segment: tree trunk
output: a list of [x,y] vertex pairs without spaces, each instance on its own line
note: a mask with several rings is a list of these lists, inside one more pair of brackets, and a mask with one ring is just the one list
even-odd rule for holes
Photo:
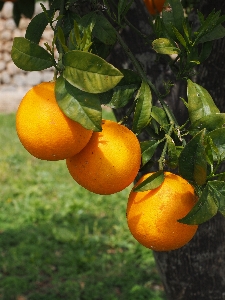
[[[204,224],[200,225],[196,235],[188,244],[180,249],[168,252],[154,252],[155,259],[158,267],[168,300],[221,300],[225,298],[225,218],[219,213],[213,218]],[[224,112],[225,104],[224,98],[225,90],[225,39],[215,41],[213,48],[213,52],[209,59],[199,68],[196,78],[196,82],[207,89],[220,109]],[[159,88],[162,89],[162,82],[171,79],[171,74],[165,62],[161,61],[156,61],[156,54],[151,50],[151,46],[144,44],[142,40],[132,32],[125,28],[122,36],[132,51],[143,65],[153,83]],[[176,82],[167,100],[174,110],[180,124],[186,120],[186,110],[178,97],[186,97],[186,86],[180,82]],[[151,29],[147,20],[147,13],[143,5],[143,0],[136,0],[128,16],[129,20],[144,33],[151,34]],[[211,1],[210,0],[200,1],[198,9],[206,16],[215,8],[216,11],[221,10],[225,14],[225,4],[224,0]],[[119,67],[132,68],[131,64],[121,52],[121,48],[117,45],[114,51],[109,58],[112,63]],[[124,112],[120,111],[120,117]]]

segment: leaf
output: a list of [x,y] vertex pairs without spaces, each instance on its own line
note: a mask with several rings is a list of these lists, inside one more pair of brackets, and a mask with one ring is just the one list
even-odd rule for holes
[[179,54],[180,52],[180,50],[168,39],[164,38],[160,38],[158,39],[157,39],[152,42],[152,46],[154,50],[158,53],[163,54],[169,54],[167,55],[175,54]]
[[56,98],[59,106],[66,115],[73,120],[79,123],[87,129],[95,131],[101,131],[102,112],[101,107],[99,100],[98,95],[94,94],[90,94],[82,91],[69,84],[61,75],[56,81],[55,94],[56,92]]
[[206,183],[207,175],[207,160],[204,142],[204,137],[205,136],[201,135],[201,138],[196,149],[195,153],[194,166],[194,170],[193,174],[194,182],[198,185],[203,185]]
[[123,76],[121,72],[112,65],[108,63],[104,60],[98,56],[90,53],[76,50],[65,53],[63,57],[63,63],[65,67],[63,74],[64,78],[72,85],[76,87],[81,90],[91,93],[102,93],[107,91],[111,89],[117,85]]
[[151,112],[152,104],[152,96],[151,91],[147,82],[143,81],[136,97],[136,101],[137,101],[134,113],[132,131],[135,133],[139,134],[143,128],[147,126],[150,121]]
[[218,209],[225,217],[225,182],[223,181],[215,181],[217,180],[210,182],[209,183],[212,190],[213,193],[214,191],[214,196],[218,204]]
[[28,25],[27,29],[26,30],[25,38],[33,42],[38,44],[45,29],[48,24],[49,20],[48,18],[52,18],[51,17],[54,11],[50,10],[45,11],[47,12],[43,12],[35,16],[34,17]]
[[26,71],[37,71],[45,69],[50,67],[53,66],[53,59],[51,55],[43,48],[36,44],[22,37],[16,37],[14,39],[11,53],[12,59],[16,66]]
[[214,40],[223,38],[225,35],[225,28],[220,24],[216,27],[210,32],[204,35],[198,40],[198,44],[200,43],[204,43],[210,41],[214,41]]
[[152,140],[153,141],[144,141],[140,143],[142,155],[142,166],[143,166],[149,162],[154,154],[157,148],[160,143],[160,141],[156,141]]
[[204,128],[209,132],[222,127],[225,123],[225,113],[214,113],[203,117],[198,120],[195,121],[189,128],[189,133],[191,133],[193,135],[197,134],[200,130],[204,129]]
[[218,209],[218,203],[217,198],[215,195],[215,190],[216,189],[212,188],[211,182],[208,182],[196,204],[190,212],[183,218],[179,220],[177,220],[181,223],[192,225],[197,224],[201,224],[207,221],[213,217],[217,213]]
[[176,168],[178,166],[178,162],[179,152],[178,152],[175,144],[173,140],[170,136],[166,134],[167,144],[168,154],[168,158],[166,162],[167,165],[171,168]]
[[136,192],[141,192],[155,189],[157,188],[163,183],[164,179],[164,175],[163,171],[160,171],[156,172],[150,176],[141,183],[134,188],[133,191]]
[[168,1],[172,9],[171,11],[162,10],[162,18],[164,25],[165,28],[169,35],[169,37],[173,39],[174,40],[176,40],[176,36],[174,32],[174,26],[181,34],[183,33],[184,13],[183,8],[181,4],[180,0],[170,0]]
[[96,22],[93,31],[93,35],[97,38],[102,42],[107,45],[114,45],[117,40],[116,32],[114,28],[104,16],[100,15],[96,15]]
[[213,153],[213,157],[215,161],[218,160],[225,160],[225,128],[222,128],[214,130],[207,134],[207,137],[209,137],[216,148],[216,152],[214,149]]
[[192,124],[196,121],[200,119],[205,116],[207,116],[211,114],[219,113],[219,110],[215,104],[212,98],[206,89],[188,79],[188,108],[190,120]]
[[165,112],[162,108],[155,106],[153,106],[152,109],[151,114],[152,118],[158,122],[163,129],[167,132],[169,128],[169,124],[167,116]]
[[195,181],[198,166],[203,166],[201,167],[205,168],[205,164],[206,156],[205,154],[202,158],[202,162],[199,158],[198,150],[199,151],[203,150],[200,148],[203,147],[205,132],[205,130],[202,130],[192,138],[190,142],[188,142],[180,154],[179,159],[179,172],[182,177],[190,181]]
[[212,42],[206,42],[202,44],[202,48],[200,54],[198,58],[200,62],[201,63],[205,61],[210,55],[212,50],[212,44],[213,46]]

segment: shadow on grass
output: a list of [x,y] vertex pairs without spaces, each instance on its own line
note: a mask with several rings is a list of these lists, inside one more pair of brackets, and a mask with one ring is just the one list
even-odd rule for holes
[[50,300],[64,299],[71,300],[86,299],[91,300],[100,299],[109,300],[120,299],[139,300],[150,299],[157,300],[164,299],[162,289],[159,278],[155,269],[155,265],[151,251],[147,252],[144,248],[134,243],[116,240],[113,227],[110,230],[110,223],[104,216],[96,221],[96,216],[89,214],[84,214],[77,219],[71,214],[62,219],[56,216],[49,222],[28,225],[22,228],[5,230],[0,235],[0,300],[22,299],[37,300],[41,299]]

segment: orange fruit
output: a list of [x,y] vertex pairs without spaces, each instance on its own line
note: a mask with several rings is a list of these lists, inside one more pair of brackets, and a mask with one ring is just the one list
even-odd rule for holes
[[60,109],[55,98],[54,88],[56,84],[53,82],[43,82],[29,90],[20,103],[16,116],[16,128],[19,139],[27,151],[34,156],[40,159],[47,160],[61,160],[76,155],[87,144],[92,135],[92,131],[86,129],[76,122],[67,117]]
[[94,132],[86,147],[74,157],[67,159],[67,166],[70,173],[76,182],[88,190],[98,194],[112,194],[121,191],[132,183],[136,176],[139,170],[141,161],[141,153],[139,141],[133,132],[128,129],[128,128],[113,121],[103,120],[102,125],[102,132]]
[[[165,178],[162,184],[158,188],[142,192],[135,192],[132,190],[129,196],[127,207],[127,221],[129,229],[136,240],[141,244],[146,247],[156,251],[170,251],[181,247],[190,241],[195,234],[198,227],[198,225],[189,225],[180,223],[177,221],[187,215],[187,214],[198,201],[193,188],[186,180],[179,176],[165,171]],[[150,173],[143,176],[138,182],[136,186],[142,182],[153,173]]]
[[166,0],[144,0],[144,2],[146,6],[147,9],[151,15],[154,15],[160,13],[163,9],[164,4]]

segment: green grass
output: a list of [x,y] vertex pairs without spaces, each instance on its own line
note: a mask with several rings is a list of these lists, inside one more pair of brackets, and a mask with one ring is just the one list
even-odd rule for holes
[[15,129],[15,114],[10,115],[0,115],[0,185],[1,189],[0,196],[0,300],[7,300],[56,300],[60,299],[73,300],[150,300],[165,300],[161,283],[156,269],[152,252],[138,244],[131,235],[127,227],[125,214],[126,202],[130,188],[109,197],[92,194],[76,184],[70,176],[65,165],[65,161],[53,162],[41,161],[31,156],[23,147],[18,140]]

